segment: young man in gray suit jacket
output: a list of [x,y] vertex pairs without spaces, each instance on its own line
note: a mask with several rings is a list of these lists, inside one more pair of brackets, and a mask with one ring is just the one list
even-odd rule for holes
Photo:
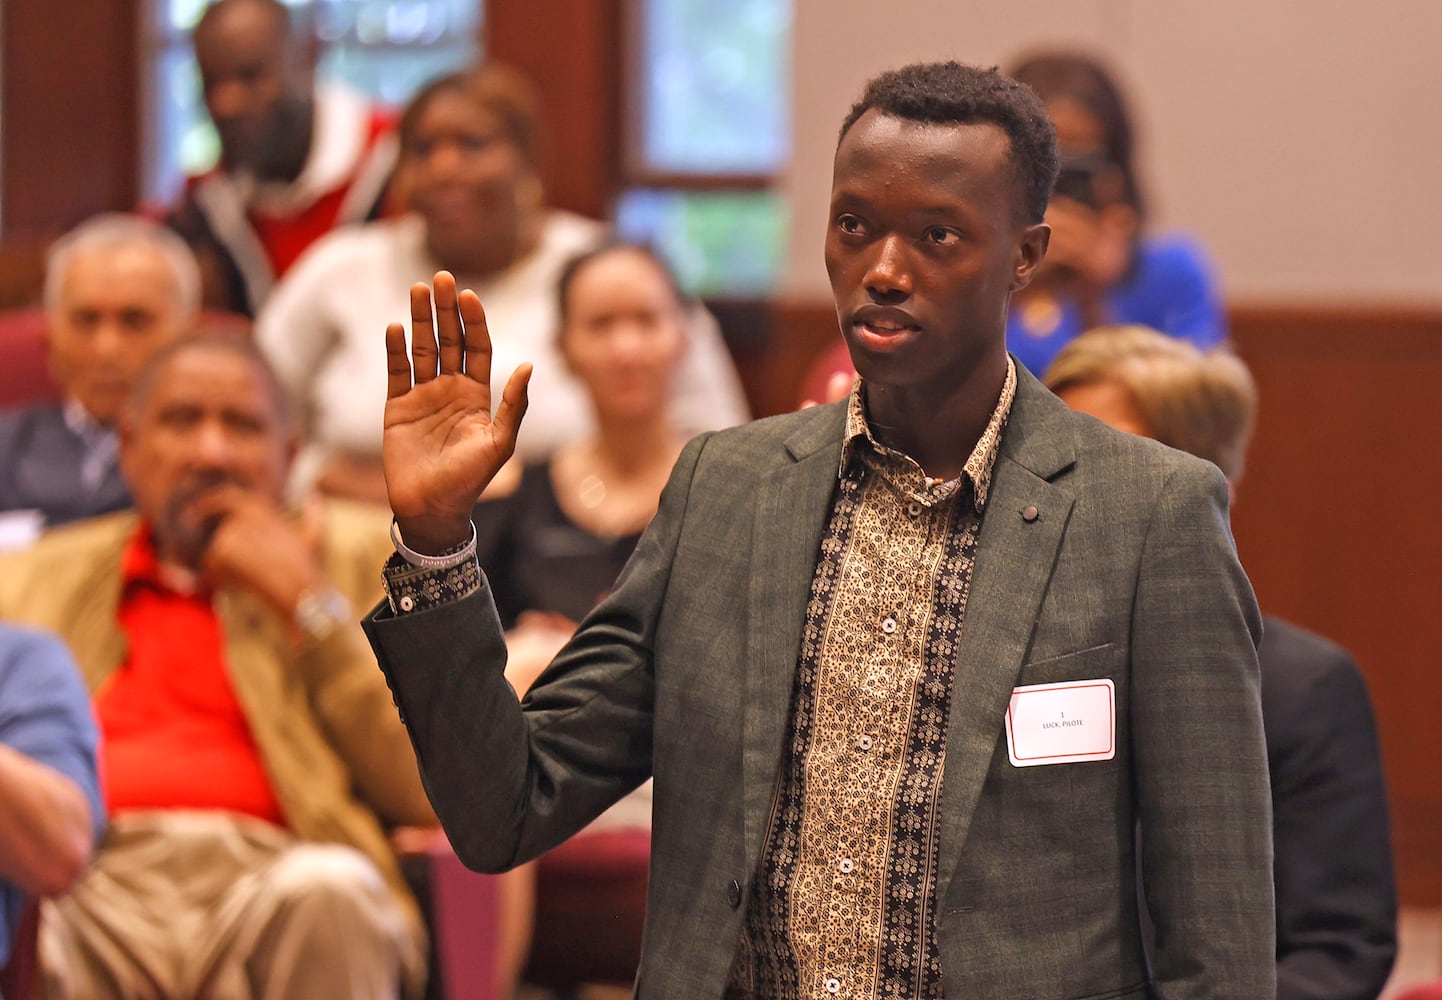
[[[845,121],[836,153],[826,254],[839,320],[860,377],[849,400],[697,438],[681,455],[656,515],[620,580],[520,705],[501,674],[507,653],[492,601],[469,542],[471,503],[510,453],[526,404],[527,366],[512,373],[491,416],[489,338],[480,301],[444,274],[412,291],[413,351],[398,324],[388,328],[389,378],[384,457],[399,549],[386,571],[389,599],[366,625],[413,739],[431,797],[461,859],[478,870],[504,870],[552,848],[649,775],[655,779],[652,873],[637,994],[643,997],[1267,998],[1274,992],[1269,801],[1257,682],[1258,609],[1232,549],[1223,479],[1210,465],[1074,415],[1005,354],[1008,297],[1032,278],[1050,237],[1042,218],[1056,169],[1055,136],[1035,95],[995,72],[946,63],[910,66],[874,79]],[[1140,864],[1157,930],[1153,968],[1143,959],[1135,885]]]

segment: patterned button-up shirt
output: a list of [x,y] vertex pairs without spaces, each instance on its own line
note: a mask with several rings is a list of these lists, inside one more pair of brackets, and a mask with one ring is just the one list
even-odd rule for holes
[[940,800],[954,672],[980,526],[1000,439],[1015,394],[1016,368],[1009,358],[1004,388],[989,422],[956,480],[932,481],[912,459],[880,444],[867,427],[861,382],[850,397],[838,490],[812,583],[792,698],[789,742],[728,988],[728,998],[838,997],[859,1000],[942,997],[943,989],[935,915]]

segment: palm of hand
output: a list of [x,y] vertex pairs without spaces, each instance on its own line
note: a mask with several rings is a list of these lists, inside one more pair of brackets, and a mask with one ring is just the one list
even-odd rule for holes
[[404,326],[392,323],[386,331],[388,381],[383,434],[383,467],[390,503],[402,533],[419,544],[445,547],[457,541],[470,523],[470,511],[482,491],[514,451],[520,423],[526,408],[530,366],[524,364],[512,373],[492,414],[491,344],[481,303],[472,291],[458,292],[449,272],[437,272],[432,288],[420,283],[411,288],[412,344],[407,353]]
[[498,428],[490,413],[490,389],[463,375],[446,374],[413,386],[405,395],[387,400],[384,417],[383,464],[392,510],[400,518],[430,514],[468,515],[475,499],[512,453],[514,443]]

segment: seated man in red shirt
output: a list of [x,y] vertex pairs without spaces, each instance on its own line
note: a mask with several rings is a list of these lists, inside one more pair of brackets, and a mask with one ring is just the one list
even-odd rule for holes
[[378,217],[395,160],[394,112],[377,107],[355,91],[333,83],[318,85],[314,79],[316,48],[314,36],[298,30],[286,5],[276,0],[214,0],[194,29],[193,44],[202,82],[204,103],[220,139],[220,163],[215,169],[187,181],[183,199],[166,220],[193,246],[205,272],[207,306],[253,317],[275,283],[310,244],[335,227]]
[[103,738],[102,765],[112,823],[91,870],[68,897],[43,908],[40,959],[50,997],[388,998],[423,978],[421,922],[386,841],[386,825],[434,825],[410,745],[360,633],[355,612],[380,591],[373,565],[389,544],[383,514],[333,502],[291,514],[280,498],[295,440],[277,382],[248,341],[210,336],[176,342],[158,352],[140,379],[121,426],[121,462],[139,513],[111,515],[58,529],[0,565],[0,617],[51,627],[69,642],[94,699]]

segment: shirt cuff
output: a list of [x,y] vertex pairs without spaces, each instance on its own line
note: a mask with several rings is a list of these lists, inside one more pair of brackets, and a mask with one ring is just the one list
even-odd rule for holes
[[397,615],[426,610],[458,601],[480,590],[480,572],[476,554],[477,542],[474,526],[467,541],[438,556],[421,556],[405,547],[393,520],[392,525],[392,539],[398,551],[390,557],[383,569],[383,583],[392,613]]

